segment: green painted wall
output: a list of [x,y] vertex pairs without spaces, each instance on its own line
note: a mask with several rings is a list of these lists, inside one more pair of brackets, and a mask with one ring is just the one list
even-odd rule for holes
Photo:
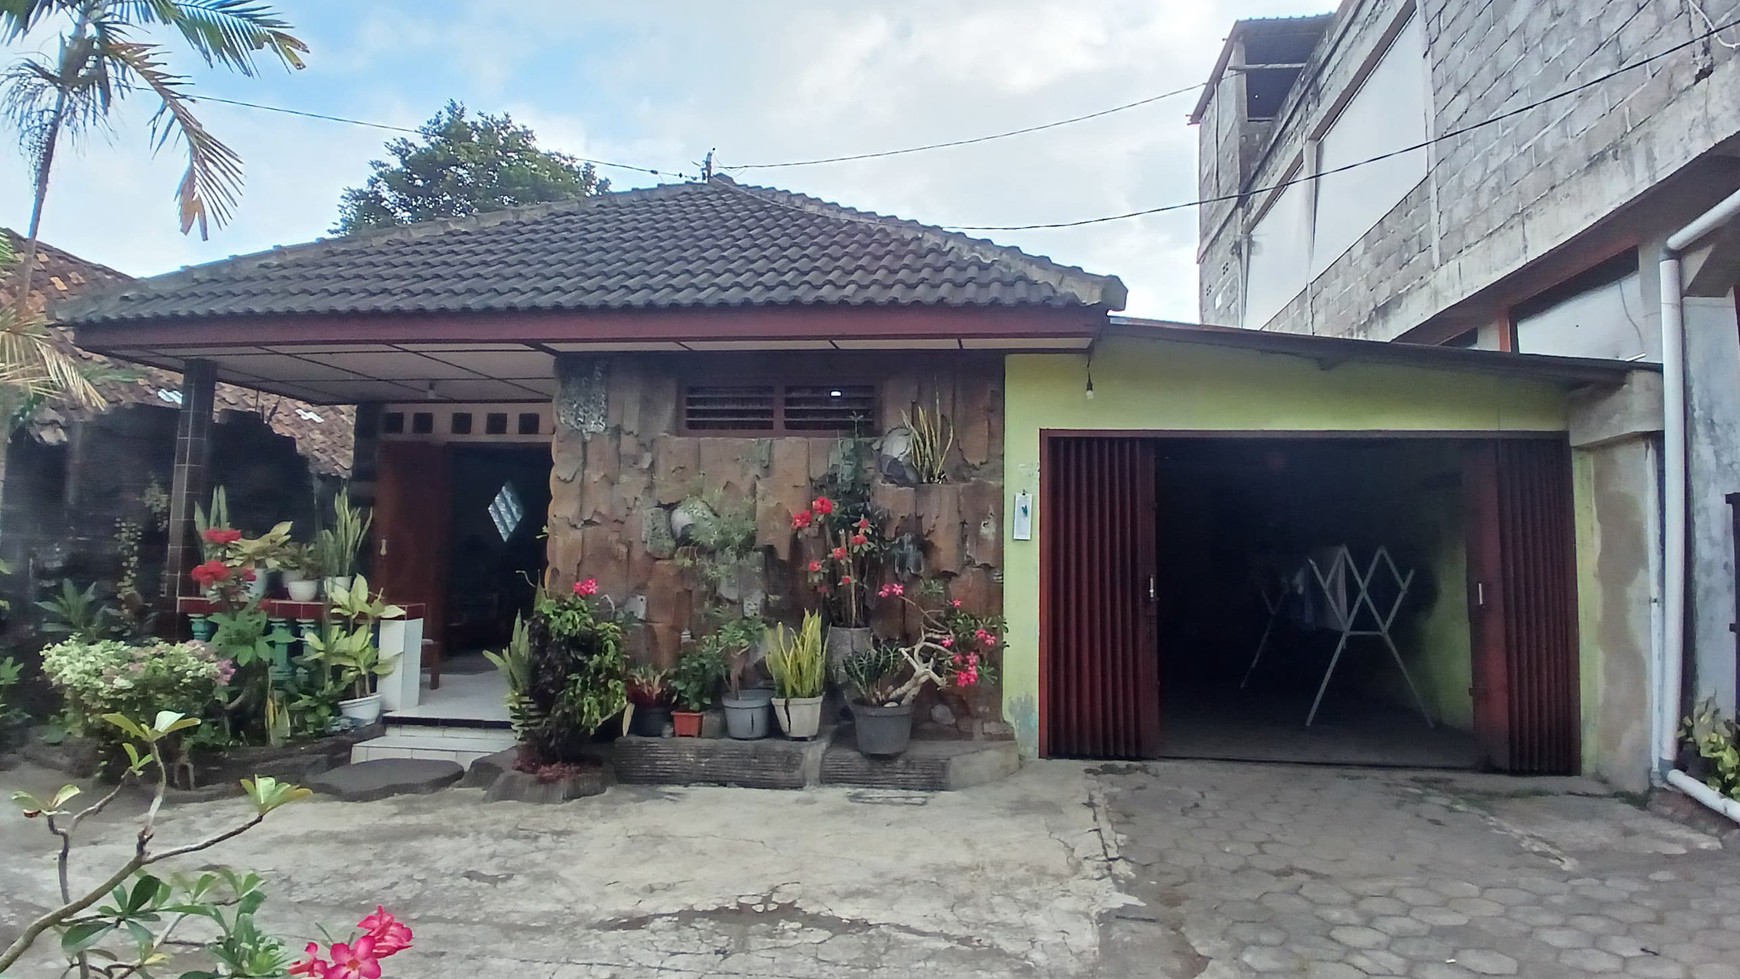
[[[1094,398],[1085,397],[1089,360],[1081,354],[1015,354],[1005,358],[1006,491],[1038,494],[1041,430],[1101,430],[1355,433],[1373,431],[1461,432],[1565,430],[1567,397],[1557,385],[1520,379],[1353,362],[1326,369],[1311,359],[1163,340],[1112,338],[1099,343],[1091,363]],[[1011,521],[1006,521],[1005,611],[1010,626],[1004,666],[1004,709],[1025,755],[1036,753],[1038,729],[1038,634],[1040,523],[1035,513],[1033,540],[1014,541]],[[1459,553],[1433,563],[1446,592],[1438,603],[1440,610],[1459,608],[1449,590],[1460,587]],[[1461,679],[1434,667],[1433,685],[1452,691]],[[1433,617],[1440,631],[1455,629],[1446,610]]]

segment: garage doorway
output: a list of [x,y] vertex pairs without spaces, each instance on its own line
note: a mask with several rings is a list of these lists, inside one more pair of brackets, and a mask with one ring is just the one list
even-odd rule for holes
[[1577,718],[1574,566],[1568,452],[1562,440],[1171,435],[1096,437],[1047,435],[1042,481],[1042,753],[1078,757],[1178,757],[1532,771],[1575,771]]

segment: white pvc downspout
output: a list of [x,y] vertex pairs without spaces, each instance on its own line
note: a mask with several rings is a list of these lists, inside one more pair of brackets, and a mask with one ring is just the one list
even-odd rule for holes
[[1663,567],[1664,593],[1662,659],[1656,701],[1657,778],[1677,788],[1699,802],[1740,822],[1740,806],[1676,770],[1680,702],[1685,663],[1686,573],[1689,468],[1687,456],[1687,391],[1682,256],[1692,245],[1740,216],[1740,192],[1735,193],[1666,239],[1660,262],[1660,290],[1663,368],[1664,445],[1663,456]]

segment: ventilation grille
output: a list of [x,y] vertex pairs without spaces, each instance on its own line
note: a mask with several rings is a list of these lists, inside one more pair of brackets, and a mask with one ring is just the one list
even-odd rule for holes
[[813,432],[846,433],[869,428],[875,421],[876,393],[874,385],[794,385],[785,387],[783,403],[784,429],[793,432]]
[[778,402],[774,386],[692,386],[687,389],[684,401],[684,423],[687,429],[697,431],[773,431],[775,427]]

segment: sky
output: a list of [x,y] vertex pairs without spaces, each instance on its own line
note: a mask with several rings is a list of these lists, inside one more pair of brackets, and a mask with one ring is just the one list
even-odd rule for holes
[[[578,156],[692,175],[710,148],[720,168],[877,151],[985,135],[1101,110],[1204,81],[1235,18],[1323,13],[1333,0],[885,0],[874,2],[643,0],[630,4],[571,0],[278,0],[276,6],[311,48],[304,71],[290,73],[273,63],[253,79],[210,69],[165,36],[198,93],[411,128],[454,98],[476,111],[505,112],[536,130],[541,146]],[[172,147],[152,154],[149,99],[137,97],[102,131],[64,153],[55,168],[42,228],[43,241],[131,274],[147,275],[328,234],[342,189],[362,183],[392,132],[212,103],[200,105],[201,119],[245,160],[246,186],[235,218],[204,241],[178,233],[173,194],[184,163]],[[1186,122],[1197,91],[1089,121],[972,146],[838,164],[731,171],[735,178],[942,226],[1030,224],[1090,217],[1195,199],[1197,131]],[[1097,273],[1119,275],[1130,288],[1130,314],[1196,320],[1196,213],[1189,210],[1065,230],[975,233]],[[0,147],[0,223],[22,229],[29,216],[30,186],[23,156]],[[603,167],[617,190],[678,180]],[[5,62],[52,42],[36,35],[4,49]]]

